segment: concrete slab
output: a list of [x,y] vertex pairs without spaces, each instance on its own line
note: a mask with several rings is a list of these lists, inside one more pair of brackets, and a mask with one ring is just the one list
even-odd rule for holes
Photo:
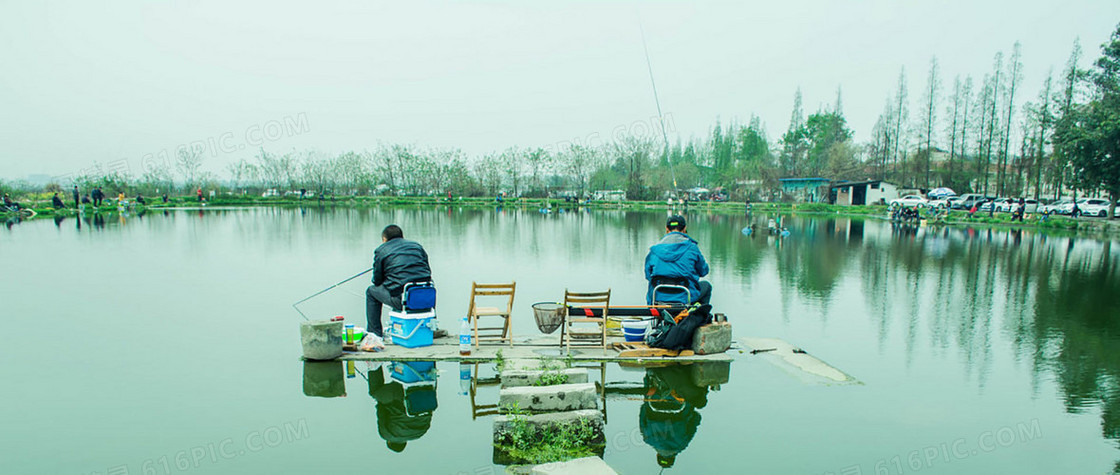
[[863,384],[854,378],[840,370],[805,352],[799,348],[783,340],[771,338],[749,338],[741,338],[742,343],[756,356],[768,361],[808,384]]
[[501,386],[504,388],[526,386],[533,386],[547,372],[558,373],[556,374],[566,375],[565,384],[588,383],[588,373],[586,369],[578,368],[565,368],[557,370],[513,370],[507,369],[501,373]]
[[581,409],[598,409],[598,394],[595,383],[583,383],[581,384],[568,384],[549,386],[529,386],[506,388],[499,390],[499,407],[507,407],[515,405],[522,410],[537,412],[571,411]]
[[600,457],[587,457],[585,458],[577,459],[564,462],[555,462],[534,466],[530,473],[534,475],[617,475],[617,472],[608,465]]
[[[567,351],[559,347],[559,335],[549,335],[528,338],[522,337],[515,338],[515,346],[503,345],[488,345],[472,350],[472,354],[467,356],[459,355],[458,338],[445,337],[435,339],[433,345],[421,348],[406,348],[391,344],[382,352],[363,352],[345,351],[338,359],[345,360],[391,361],[442,361],[491,362],[496,359],[498,351],[502,351],[502,357],[508,361],[517,360],[567,359]],[[676,363],[707,361],[731,361],[735,358],[731,352],[709,355],[700,355],[669,357],[620,357],[617,350],[584,347],[571,349],[571,359],[576,362],[627,362],[637,364]],[[608,342],[622,341],[621,338],[608,337]]]

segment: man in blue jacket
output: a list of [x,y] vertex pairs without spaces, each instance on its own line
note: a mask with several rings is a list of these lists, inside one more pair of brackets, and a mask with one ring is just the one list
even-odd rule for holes
[[[401,297],[405,283],[431,281],[431,273],[427,254],[420,244],[403,238],[403,232],[398,225],[388,225],[382,232],[383,243],[375,250],[374,254],[372,286],[367,288],[366,302],[367,306],[367,332],[382,337],[383,333],[381,318],[383,305],[388,305],[399,311],[402,307]],[[362,346],[367,343],[363,338]]]
[[653,304],[654,299],[653,290],[657,285],[666,284],[680,285],[689,289],[690,301],[686,302],[683,292],[673,292],[662,290],[657,297],[659,302],[693,303],[710,304],[712,288],[710,282],[698,280],[708,274],[709,268],[695,241],[686,234],[686,219],[676,214],[668,219],[666,225],[666,235],[656,244],[651,246],[645,261],[644,270],[649,286],[647,293],[647,304]]

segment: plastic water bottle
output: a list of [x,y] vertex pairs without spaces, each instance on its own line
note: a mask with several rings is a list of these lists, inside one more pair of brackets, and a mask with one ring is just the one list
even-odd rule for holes
[[460,365],[460,395],[468,395],[471,383],[471,366],[469,363],[461,362]]
[[464,317],[461,322],[460,335],[460,355],[465,356],[471,354],[471,343],[472,345],[470,327],[467,317]]

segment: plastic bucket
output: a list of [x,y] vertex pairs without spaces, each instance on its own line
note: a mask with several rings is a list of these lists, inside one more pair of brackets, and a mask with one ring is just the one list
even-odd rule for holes
[[652,321],[647,319],[641,320],[627,320],[622,322],[623,334],[625,341],[630,342],[639,342],[644,340],[650,329]]
[[434,312],[415,314],[392,312],[390,316],[390,323],[389,334],[392,338],[393,344],[408,348],[426,347],[432,345],[434,336]]

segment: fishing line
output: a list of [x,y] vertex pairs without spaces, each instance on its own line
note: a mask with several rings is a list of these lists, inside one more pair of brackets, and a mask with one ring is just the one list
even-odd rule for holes
[[665,148],[664,153],[670,169],[673,185],[672,195],[675,195],[678,185],[673,165],[669,157],[669,145],[663,117],[655,82],[650,58],[643,28],[639,12],[637,16],[645,58],[647,62],[647,68],[651,82],[652,89],[658,114],[658,118],[663,138]]
[[304,319],[309,321],[309,319],[298,307],[298,305],[304,302],[333,289],[343,284],[372,271],[374,267],[372,267],[341,281],[326,288],[292,304],[292,306]]

